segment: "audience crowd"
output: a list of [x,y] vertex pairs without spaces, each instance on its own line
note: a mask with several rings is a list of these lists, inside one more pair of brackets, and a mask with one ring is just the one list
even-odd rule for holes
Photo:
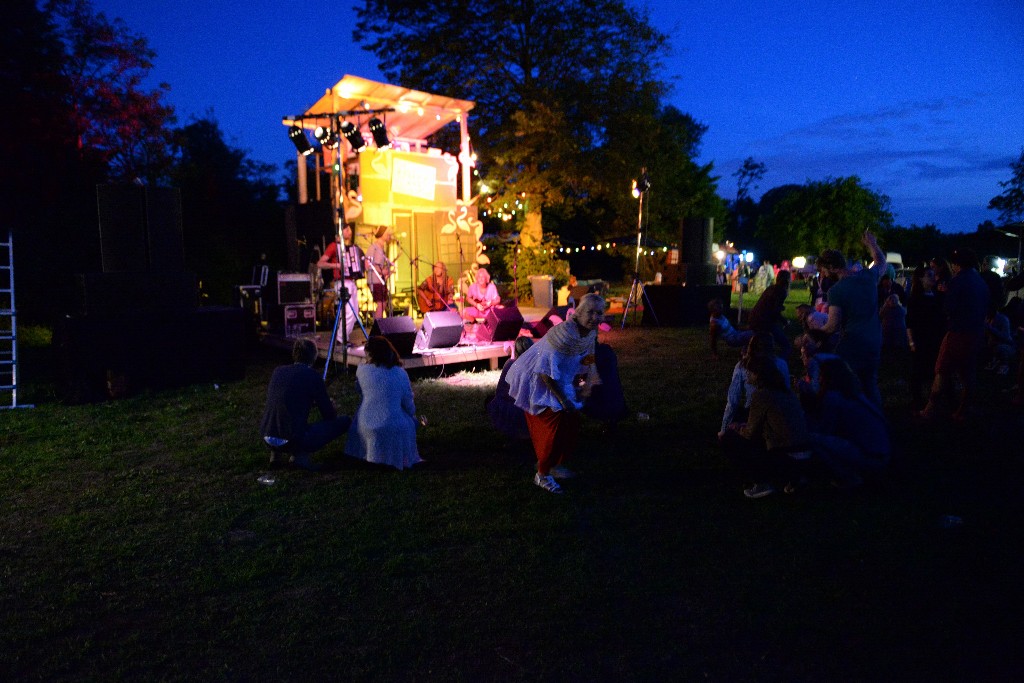
[[[864,233],[863,242],[873,261],[865,268],[835,249],[824,250],[817,259],[810,301],[795,306],[795,324],[788,324],[783,311],[791,289],[791,272],[781,269],[765,287],[743,326],[730,320],[721,298],[708,301],[710,355],[718,361],[721,344],[741,350],[725,394],[725,407],[717,434],[722,453],[746,479],[745,496],[758,499],[780,490],[790,494],[819,481],[850,490],[885,473],[893,454],[878,381],[880,366],[887,361],[905,373],[906,396],[885,398],[905,405],[919,421],[947,420],[955,425],[971,418],[978,369],[1018,380],[1010,390],[1016,405],[1024,398],[1024,304],[1005,295],[1024,286],[1024,275],[1008,282],[979,271],[977,256],[965,248],[917,267],[905,289],[870,231]],[[562,493],[561,481],[575,475],[566,465],[576,448],[582,415],[601,422],[608,436],[629,413],[613,349],[597,340],[606,305],[598,294],[586,294],[568,316],[536,340],[521,335],[483,409],[495,431],[511,441],[532,444],[537,463],[533,482],[547,492]],[[345,447],[347,455],[400,469],[420,463],[416,442],[416,415],[411,385],[397,353],[385,337],[372,337],[366,344],[366,362],[356,373],[362,400],[353,420],[338,415],[311,366],[316,348],[306,340],[295,344],[293,365],[279,368],[272,380],[261,431],[275,467],[288,463],[315,471],[310,455],[351,428]],[[320,411],[322,422],[305,424],[314,405]],[[491,283],[478,281],[481,291]]]

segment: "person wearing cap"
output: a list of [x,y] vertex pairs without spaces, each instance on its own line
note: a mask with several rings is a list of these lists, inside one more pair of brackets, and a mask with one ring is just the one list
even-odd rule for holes
[[834,352],[846,361],[860,380],[866,396],[877,405],[882,405],[878,385],[878,375],[882,342],[881,325],[877,303],[877,287],[886,264],[886,257],[873,234],[865,229],[862,241],[869,251],[873,260],[871,268],[856,268],[848,263],[841,251],[830,249],[822,252],[816,263],[820,274],[835,281],[826,294],[828,319],[821,331],[828,335],[838,332],[840,336]]
[[367,279],[375,306],[375,318],[382,318],[389,298],[387,283],[391,273],[391,263],[387,256],[387,248],[390,236],[390,229],[383,225],[378,227],[374,233],[374,241],[371,245],[366,255],[366,263]]

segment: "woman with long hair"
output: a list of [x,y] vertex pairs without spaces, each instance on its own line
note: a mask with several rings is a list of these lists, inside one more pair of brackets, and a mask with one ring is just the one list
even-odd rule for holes
[[410,380],[401,363],[399,355],[389,340],[382,336],[370,336],[365,345],[366,361],[358,367],[356,374],[357,385],[362,395],[362,399],[354,417],[353,426],[346,443],[346,454],[369,462],[392,466],[400,470],[422,462],[417,450],[415,407]]

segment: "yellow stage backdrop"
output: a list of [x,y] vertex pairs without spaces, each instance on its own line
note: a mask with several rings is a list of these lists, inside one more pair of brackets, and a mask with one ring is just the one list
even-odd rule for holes
[[486,264],[489,260],[483,255],[480,240],[482,225],[478,219],[475,203],[467,204],[457,198],[459,161],[449,154],[433,151],[422,153],[371,149],[359,153],[359,182],[362,205],[359,232],[369,232],[378,225],[391,225],[396,242],[391,244],[389,258],[396,264],[397,274],[393,281],[395,294],[406,294],[430,273],[431,265],[435,260],[444,260],[452,277],[471,270],[474,264]]

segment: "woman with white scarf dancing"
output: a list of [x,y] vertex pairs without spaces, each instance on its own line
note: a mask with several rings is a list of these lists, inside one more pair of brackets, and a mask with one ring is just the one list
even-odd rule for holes
[[[567,478],[573,475],[563,465],[575,448],[581,420],[579,412],[591,388],[600,382],[594,362],[594,352],[598,326],[603,318],[606,302],[598,294],[584,295],[575,311],[566,321],[555,326],[517,360],[509,373],[510,396],[518,407],[524,410],[537,459],[537,471],[533,483],[552,493],[563,493],[555,478]],[[582,384],[576,383],[579,375],[584,377]]]

